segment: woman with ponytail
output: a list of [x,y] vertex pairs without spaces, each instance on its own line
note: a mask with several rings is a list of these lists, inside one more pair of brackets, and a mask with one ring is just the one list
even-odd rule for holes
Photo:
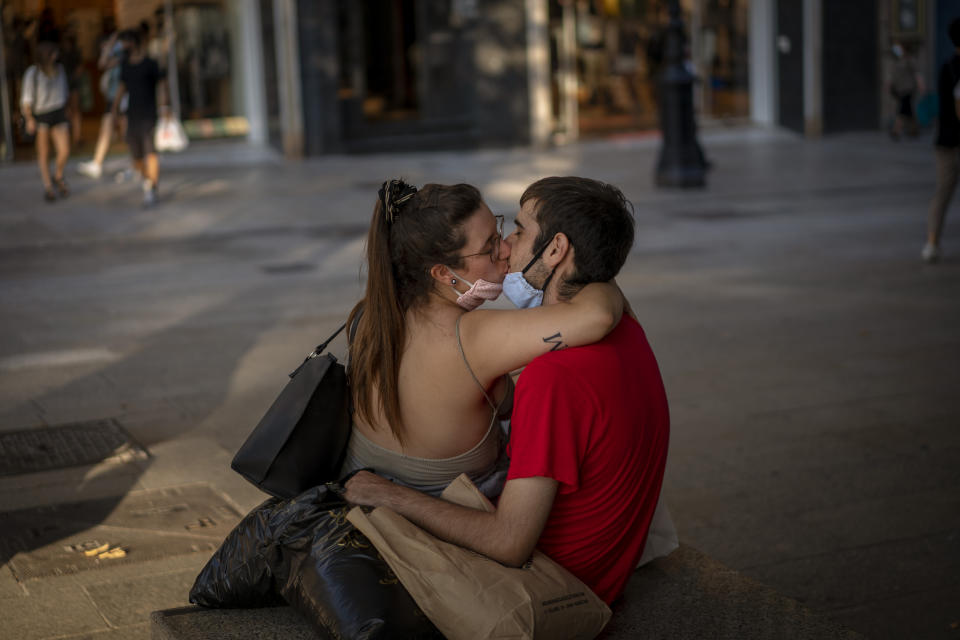
[[509,418],[514,383],[507,374],[559,345],[544,338],[562,332],[563,346],[578,346],[598,341],[617,325],[623,311],[623,296],[615,285],[601,283],[588,284],[567,301],[529,309],[487,310],[466,315],[485,300],[497,298],[508,267],[510,249],[503,239],[502,216],[494,216],[474,186],[427,184],[419,190],[400,180],[390,180],[380,188],[367,239],[368,277],[365,296],[352,311],[347,326],[356,327],[350,338],[349,374],[354,407],[354,427],[342,474],[368,467],[399,483],[436,494],[464,471],[490,497],[499,493],[505,478],[504,435],[498,419]]

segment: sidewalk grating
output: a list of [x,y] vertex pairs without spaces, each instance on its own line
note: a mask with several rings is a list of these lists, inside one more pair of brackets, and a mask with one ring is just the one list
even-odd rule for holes
[[122,461],[147,458],[149,455],[146,450],[135,442],[115,419],[105,419],[57,426],[0,433],[0,477],[45,471],[92,464],[111,459]]

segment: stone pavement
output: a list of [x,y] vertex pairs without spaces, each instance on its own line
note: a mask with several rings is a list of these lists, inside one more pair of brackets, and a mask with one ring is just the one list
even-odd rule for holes
[[[33,473],[0,477],[0,638],[148,638],[149,611],[185,604],[186,591],[222,532],[263,497],[229,469],[229,459],[305,352],[337,326],[361,291],[361,250],[377,185],[399,174],[416,183],[466,181],[479,185],[494,210],[512,213],[524,185],[543,175],[578,174],[620,185],[636,207],[638,241],[619,280],[643,323],[660,362],[672,409],[673,429],[665,492],[683,542],[866,637],[959,638],[960,630],[960,413],[954,401],[960,377],[960,236],[956,210],[948,217],[942,264],[929,267],[918,260],[934,173],[929,139],[894,144],[877,132],[806,141],[774,131],[735,129],[707,132],[702,141],[715,166],[705,191],[661,192],[651,186],[657,142],[638,138],[589,142],[544,152],[521,149],[328,157],[290,164],[263,150],[225,143],[196,145],[183,156],[164,158],[160,207],[142,210],[136,185],[74,177],[70,200],[45,205],[34,166],[0,167],[0,457],[25,444],[24,428],[65,427],[44,442]],[[105,424],[116,424],[130,441],[119,453],[94,465],[50,469],[74,423],[85,423],[83,447],[96,454]]]

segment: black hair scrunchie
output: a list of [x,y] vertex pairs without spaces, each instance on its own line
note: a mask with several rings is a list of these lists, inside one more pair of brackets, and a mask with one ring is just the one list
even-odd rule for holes
[[387,221],[391,224],[401,211],[401,206],[412,198],[418,192],[417,188],[405,182],[401,179],[393,179],[383,183],[378,191],[378,196]]

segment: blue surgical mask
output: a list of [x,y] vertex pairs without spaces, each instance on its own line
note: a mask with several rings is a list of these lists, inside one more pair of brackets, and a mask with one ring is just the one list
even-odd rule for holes
[[547,245],[543,246],[534,256],[522,271],[508,273],[504,279],[502,293],[518,308],[523,309],[541,306],[545,290],[553,276],[553,272],[548,276],[541,289],[537,289],[523,276],[541,256]]
[[534,288],[524,277],[523,273],[518,271],[509,273],[504,277],[502,293],[518,308],[523,309],[541,306],[544,293],[544,291]]

